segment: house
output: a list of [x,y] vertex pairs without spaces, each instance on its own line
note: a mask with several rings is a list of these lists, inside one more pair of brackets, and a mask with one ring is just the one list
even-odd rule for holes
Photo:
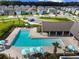
[[75,14],[78,15],[79,14],[79,10],[76,10]]
[[37,12],[37,7],[33,5],[31,8],[31,12],[34,16]]
[[4,14],[4,11],[1,5],[0,7],[0,15]]
[[17,4],[16,6],[15,4],[14,9],[16,13],[17,14],[21,14],[21,10],[19,6]]
[[39,15],[43,15],[45,10],[44,11],[44,7],[42,6],[38,6],[37,9],[37,11]]

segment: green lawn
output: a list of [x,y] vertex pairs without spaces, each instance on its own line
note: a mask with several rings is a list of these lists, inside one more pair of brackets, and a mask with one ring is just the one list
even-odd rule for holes
[[9,17],[6,15],[4,16],[0,16],[0,19],[4,18],[4,19]]
[[40,20],[42,20],[54,22],[67,22],[72,21],[66,18],[54,17],[40,17]]
[[6,31],[10,29],[10,27],[15,26],[24,26],[25,25],[23,21],[21,19],[20,21],[17,19],[8,19],[10,20],[5,22],[4,20],[4,22],[0,22],[0,36],[4,36],[3,35]]
[[[0,37],[4,36],[7,31],[11,31],[9,30],[13,27],[19,26],[23,26],[21,27],[25,26],[25,22],[24,22],[22,17],[18,19],[19,18],[7,18],[7,16],[0,16],[1,17],[0,20]],[[30,27],[36,27],[41,25],[30,25]],[[29,25],[28,25],[25,27],[29,27]]]

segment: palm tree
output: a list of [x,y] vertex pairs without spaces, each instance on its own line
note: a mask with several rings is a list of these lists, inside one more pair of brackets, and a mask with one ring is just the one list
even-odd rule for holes
[[66,55],[66,52],[68,52],[67,46],[62,50],[64,51],[64,55]]
[[26,23],[28,24],[28,28],[31,28],[31,24],[30,23]]
[[54,54],[58,53],[57,52],[57,48],[61,48],[58,42],[55,42],[51,44],[54,46]]
[[20,19],[15,11],[14,15],[17,16],[19,23],[20,26]]

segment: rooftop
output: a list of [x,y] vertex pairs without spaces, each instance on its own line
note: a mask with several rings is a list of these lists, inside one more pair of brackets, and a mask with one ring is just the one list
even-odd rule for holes
[[74,22],[49,22],[45,21],[42,23],[44,31],[70,31],[71,27],[73,26]]

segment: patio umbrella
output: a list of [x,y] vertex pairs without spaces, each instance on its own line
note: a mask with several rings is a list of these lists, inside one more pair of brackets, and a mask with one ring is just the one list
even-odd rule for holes
[[24,55],[28,55],[30,52],[29,48],[24,48],[23,50],[22,48],[21,54]]

